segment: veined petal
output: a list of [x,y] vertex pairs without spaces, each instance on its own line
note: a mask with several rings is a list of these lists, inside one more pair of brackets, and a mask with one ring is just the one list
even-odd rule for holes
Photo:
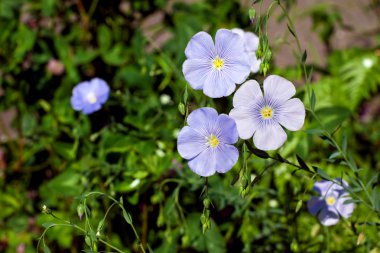
[[192,88],[198,90],[203,88],[205,80],[209,74],[212,70],[211,61],[207,59],[188,59],[183,63],[182,70],[185,77],[185,78]]
[[259,125],[256,120],[255,120],[251,111],[248,107],[239,107],[232,109],[229,114],[230,116],[231,117],[235,120],[238,132],[240,138],[244,139],[248,139],[252,137],[254,133],[259,126]]
[[231,30],[231,31],[237,34],[243,39],[244,37],[244,32],[245,34],[244,30],[243,30],[239,28],[234,28],[232,29]]
[[323,198],[331,192],[335,190],[336,188],[334,187],[341,187],[333,182],[328,181],[324,180],[322,180],[314,183],[313,190],[317,191]]
[[212,70],[206,79],[204,85],[203,90],[204,94],[212,98],[218,98],[226,96],[228,96],[233,93],[236,87],[235,83],[225,74],[223,70],[218,71],[216,70]]
[[217,172],[221,173],[225,173],[231,169],[236,163],[238,159],[239,155],[238,149],[235,146],[231,145],[224,145],[222,144],[217,147],[215,152],[216,166],[215,168]]
[[243,83],[234,95],[233,100],[233,106],[236,107],[249,107],[253,106],[258,102],[256,101],[262,100],[263,96],[259,85],[257,81],[253,80],[248,80],[247,82]]
[[301,129],[304,123],[305,117],[305,109],[304,105],[301,101],[301,100],[297,98],[294,98],[287,101],[282,105],[280,106],[278,114],[278,122],[283,126],[289,130],[294,131]]
[[331,209],[325,208],[323,209],[322,209],[318,216],[319,221],[320,219],[321,224],[325,226],[329,226],[337,224],[339,221],[339,214]]
[[204,150],[199,154],[199,155],[190,160],[189,160],[188,164],[190,169],[195,173],[201,176],[206,177],[213,175],[216,171],[216,159],[215,150],[217,150],[212,148],[208,148]]
[[214,133],[219,140],[221,142],[225,144],[233,144],[237,142],[238,140],[238,133],[236,125],[234,119],[225,114],[220,114],[222,115],[219,115],[214,129]]
[[337,210],[341,216],[347,219],[348,218],[352,215],[353,211],[354,211],[355,205],[354,203],[343,203],[346,201],[351,199],[348,194],[347,195],[341,196],[337,201],[336,205],[335,205]]
[[213,132],[210,132],[214,129],[215,123],[217,120],[218,114],[216,110],[212,108],[206,107],[202,108],[200,108],[195,110],[191,112],[187,118],[187,122],[190,127],[197,131],[204,136],[207,137]]
[[207,148],[206,143],[207,141],[204,136],[203,136],[198,132],[187,126],[186,126],[184,127],[183,127],[178,136],[177,144],[177,148],[180,155],[184,158],[189,160],[200,154],[201,152]]
[[259,40],[258,36],[251,32],[244,32],[244,34],[245,50],[248,52],[256,51],[258,48],[259,44]]
[[270,101],[274,101],[277,103],[281,104],[288,100],[293,96],[295,95],[296,91],[294,85],[289,81],[282,77],[275,75],[269,75],[264,81],[264,95],[266,99]]
[[234,83],[239,84],[245,81],[249,75],[250,71],[250,66],[249,62],[248,55],[244,53],[242,53],[237,57],[226,59],[225,64],[223,68],[223,72],[224,74],[229,76],[229,77]]
[[240,36],[229,30],[225,29],[219,29],[216,34],[215,39],[216,54],[221,58],[223,59],[227,59],[231,58],[238,57],[243,54],[244,50],[244,40],[242,40]]
[[256,73],[259,72],[261,63],[261,60],[256,58],[256,52],[252,52],[248,53],[248,54],[250,66],[250,70],[252,73]]
[[286,133],[285,132],[279,124],[275,122],[274,122],[270,124],[263,124],[258,128],[257,129],[253,137],[253,139],[255,146],[259,149],[268,151],[269,150],[275,150],[282,146],[285,141],[286,141],[287,137]]
[[309,212],[313,215],[315,216],[321,209],[326,208],[326,205],[325,200],[315,196],[313,196],[307,203],[307,207]]
[[199,32],[192,37],[187,46],[185,50],[185,54],[187,58],[194,59],[208,59],[210,60],[214,58],[215,54],[215,47],[211,36],[207,33],[202,31],[203,32]]

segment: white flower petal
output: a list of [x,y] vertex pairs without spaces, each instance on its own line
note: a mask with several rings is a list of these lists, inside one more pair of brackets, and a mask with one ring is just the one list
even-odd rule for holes
[[208,59],[210,60],[214,58],[215,54],[215,47],[212,38],[208,33],[204,32],[199,32],[193,36],[189,42],[185,50],[185,54],[187,58],[196,59]]
[[267,100],[271,100],[281,104],[295,95],[296,91],[294,86],[291,82],[284,78],[276,75],[269,75],[264,81],[264,95]]
[[257,59],[256,54],[255,52],[252,52],[248,54],[249,58],[250,66],[250,70],[252,73],[256,73],[259,72],[261,63],[261,60],[259,59]]
[[304,123],[305,117],[305,110],[304,105],[301,101],[301,100],[297,98],[293,98],[285,102],[278,110],[279,110],[278,115],[278,122],[283,126],[289,130],[294,131],[301,129]]
[[286,141],[287,137],[286,133],[278,123],[273,122],[273,124],[262,124],[262,126],[257,129],[254,135],[253,140],[256,147],[261,150],[275,150],[282,146],[285,141]]
[[219,29],[216,34],[215,38],[215,42],[216,52],[219,57],[223,59],[226,59],[238,57],[244,53],[244,42],[239,35],[236,34],[229,30],[225,29]]
[[248,52],[256,51],[258,48],[259,44],[259,40],[258,36],[251,32],[245,32],[244,34],[245,50]]
[[239,56],[239,58],[235,57],[235,58],[226,59],[225,65],[223,69],[223,74],[228,75],[231,80],[236,84],[240,84],[246,80],[250,73],[250,64],[249,59],[247,54],[241,53]]
[[247,107],[240,107],[232,109],[229,115],[231,117],[235,120],[239,136],[242,139],[247,139],[251,138],[256,130],[259,126],[255,119],[254,118],[251,110]]
[[211,61],[207,59],[188,59],[183,63],[182,70],[185,77],[185,78],[192,88],[197,90],[202,89],[204,84],[205,80],[212,70]]
[[233,106],[236,107],[251,107],[256,104],[259,100],[262,100],[263,96],[259,85],[257,81],[253,80],[249,80],[241,85],[234,95],[233,100]]

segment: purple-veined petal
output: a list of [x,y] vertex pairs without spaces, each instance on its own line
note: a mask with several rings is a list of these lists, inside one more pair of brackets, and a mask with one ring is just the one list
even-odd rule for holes
[[253,80],[248,80],[247,82],[243,83],[234,95],[233,100],[233,106],[236,107],[249,107],[254,106],[257,102],[258,101],[263,99],[263,96],[259,85],[257,81]]
[[268,100],[274,101],[279,104],[282,104],[293,96],[295,95],[296,91],[294,85],[289,81],[282,77],[275,75],[269,75],[264,81],[264,97]]
[[201,152],[207,148],[206,143],[207,143],[207,139],[202,135],[198,132],[192,129],[191,127],[186,126],[184,127],[183,127],[178,136],[177,143],[177,147],[178,151],[181,156],[182,157],[189,160],[200,154]]
[[188,59],[183,63],[182,70],[185,77],[185,78],[192,88],[198,90],[203,88],[205,80],[209,74],[212,70],[212,65],[211,60],[205,59]]
[[253,73],[255,73],[259,72],[261,63],[261,60],[259,59],[257,59],[256,54],[255,52],[252,52],[248,53],[248,54],[250,66],[250,71]]
[[219,141],[225,144],[233,144],[237,142],[239,137],[236,125],[234,119],[225,114],[220,114],[222,115],[219,115],[215,125],[214,131],[214,135],[219,139]]
[[202,135],[207,137],[211,134],[217,120],[218,114],[216,110],[212,108],[206,107],[202,108],[200,108],[195,110],[190,113],[187,119],[187,122],[190,127],[197,131]]
[[244,39],[244,32],[245,34],[244,30],[243,30],[239,28],[234,28],[232,29],[231,30],[231,31],[237,34],[243,39]]
[[249,75],[250,71],[250,66],[248,56],[248,55],[243,53],[236,57],[228,59],[225,60],[225,64],[223,68],[223,73],[224,75],[228,75],[229,79],[233,81],[234,83],[239,84],[245,81]]
[[219,70],[213,70],[208,76],[205,81],[203,89],[204,94],[212,98],[218,98],[226,96],[228,96],[233,93],[236,87],[235,83],[226,75],[223,72],[223,70],[217,71]]
[[215,151],[216,166],[215,168],[217,172],[221,173],[225,173],[229,171],[236,163],[238,159],[239,155],[239,151],[238,150],[235,146],[231,145],[225,145],[221,144],[220,146],[219,144]]
[[259,44],[259,40],[258,36],[251,32],[244,32],[243,38],[244,36],[245,50],[248,52],[256,51],[258,48]]
[[278,122],[283,126],[289,130],[294,131],[301,129],[304,123],[305,117],[305,109],[304,105],[301,101],[301,100],[297,98],[294,98],[287,101],[282,105],[280,107],[278,113]]
[[313,196],[307,203],[307,207],[309,212],[313,215],[315,216],[321,209],[326,208],[326,205],[325,200],[315,196]]
[[317,191],[323,198],[328,194],[328,192],[332,190],[333,183],[329,181],[323,180],[314,183],[313,190]]
[[256,131],[253,137],[253,139],[255,146],[259,149],[268,151],[269,150],[275,150],[282,146],[285,141],[286,141],[287,137],[286,133],[278,123],[274,122],[267,124],[264,122]]
[[320,219],[321,224],[325,226],[329,226],[337,224],[339,221],[339,214],[335,211],[332,209],[325,208],[321,210],[318,216],[319,221]]
[[208,148],[204,150],[203,150],[199,155],[190,160],[189,160],[188,164],[190,169],[195,173],[201,176],[206,177],[213,175],[216,171],[216,149],[212,148]]
[[259,125],[256,121],[253,116],[253,114],[249,107],[239,107],[232,109],[229,114],[229,116],[233,118],[235,120],[239,136],[242,139],[247,139],[251,138],[256,130],[259,126]]
[[215,54],[215,47],[212,38],[208,33],[204,32],[199,32],[193,36],[189,42],[185,50],[185,54],[187,58],[192,59],[207,59],[211,60],[214,58]]
[[343,196],[342,196],[338,199],[336,204],[335,206],[337,210],[341,216],[347,219],[348,218],[352,215],[353,211],[354,211],[355,205],[354,203],[343,203],[346,201],[351,199],[348,194]]
[[225,29],[219,29],[216,34],[215,39],[216,54],[221,58],[224,59],[228,59],[238,57],[244,53],[244,40],[242,40],[240,36],[229,30]]
[[91,86],[92,90],[96,96],[98,102],[102,104],[106,102],[109,96],[110,89],[106,82],[102,79],[98,78],[93,78],[91,81]]

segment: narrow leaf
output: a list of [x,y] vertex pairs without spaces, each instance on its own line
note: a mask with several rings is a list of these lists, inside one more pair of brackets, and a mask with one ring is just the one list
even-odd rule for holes
[[306,61],[307,57],[307,52],[308,51],[304,50],[301,60],[301,61],[303,65]]
[[289,25],[288,23],[287,25],[288,29],[290,32],[294,37],[295,39],[296,37],[295,33]]
[[126,221],[128,224],[132,224],[132,218],[130,214],[123,209],[123,216]]
[[311,99],[311,110],[314,111],[315,109],[316,101],[316,97],[313,89],[312,88]]
[[239,174],[237,173],[236,173],[233,178],[231,182],[231,186],[232,186],[237,182],[239,178]]
[[270,158],[269,154],[267,152],[254,148],[250,142],[249,141],[245,141],[246,144],[250,152],[257,156],[261,158],[266,159]]
[[302,200],[299,200],[296,206],[295,213],[296,213],[301,209],[302,205]]
[[307,165],[306,163],[300,156],[296,155],[297,160],[299,164],[301,167],[302,168],[308,171],[310,171],[310,169]]

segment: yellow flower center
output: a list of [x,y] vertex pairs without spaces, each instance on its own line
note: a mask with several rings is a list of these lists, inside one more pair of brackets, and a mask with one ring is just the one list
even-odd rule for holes
[[92,92],[87,95],[87,99],[90,104],[95,104],[97,101],[97,99],[94,93]]
[[212,62],[214,69],[219,70],[221,70],[224,64],[224,60],[223,60],[217,56]]
[[219,142],[218,138],[214,135],[211,135],[208,141],[209,145],[213,148],[217,147],[219,143]]
[[335,197],[330,196],[326,198],[326,203],[329,205],[333,205],[334,204],[336,200]]
[[273,117],[273,113],[274,113],[273,109],[267,106],[265,106],[261,111],[262,117],[265,119],[271,119]]

